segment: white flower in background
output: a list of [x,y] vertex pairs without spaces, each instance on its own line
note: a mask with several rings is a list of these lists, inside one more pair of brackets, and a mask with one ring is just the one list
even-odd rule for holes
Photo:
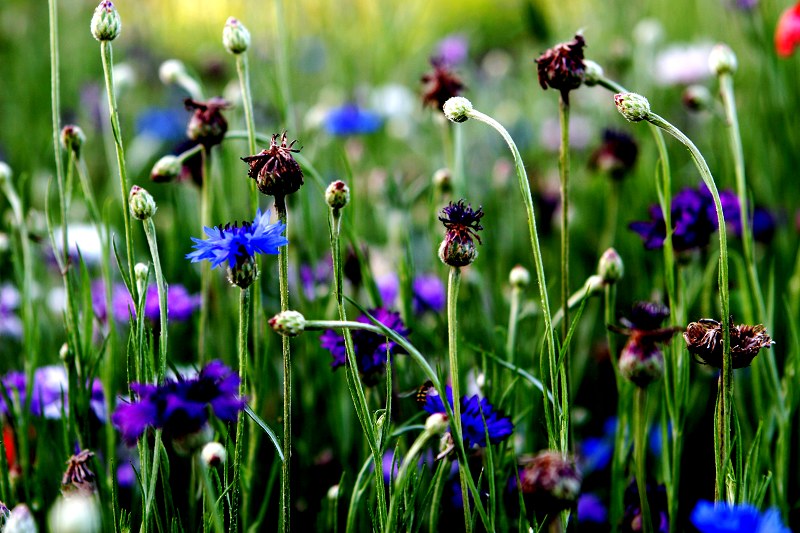
[[[87,265],[91,266],[101,263],[103,250],[101,237],[94,225],[84,224],[71,224],[68,228],[68,237],[67,244],[70,257],[77,262],[78,251]],[[63,250],[62,229],[59,227],[54,230],[57,252],[59,255],[63,254]]]
[[[595,135],[595,130],[593,124],[587,117],[573,114],[570,115],[569,122],[569,144],[571,148],[578,150],[586,149]],[[561,131],[559,121],[557,117],[551,117],[542,121],[539,131],[540,135],[540,143],[543,148],[551,152],[559,152],[561,141]]]
[[59,497],[51,508],[48,514],[48,522],[49,530],[53,533],[96,533],[101,531],[102,523],[99,506],[95,497],[79,496],[74,496],[69,498]]
[[658,84],[666,86],[679,84],[688,85],[698,83],[710,76],[708,65],[708,58],[713,45],[709,43],[698,43],[696,44],[678,44],[670,46],[658,53],[655,59],[653,76]]

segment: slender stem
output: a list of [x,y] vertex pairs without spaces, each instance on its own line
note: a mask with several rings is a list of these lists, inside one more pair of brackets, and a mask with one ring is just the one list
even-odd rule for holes
[[[467,115],[492,127],[503,137],[512,153],[515,163],[521,195],[526,208],[528,226],[540,297],[545,328],[545,334],[548,351],[548,358],[551,363],[551,373],[556,371],[554,363],[556,359],[555,352],[555,341],[552,326],[552,319],[547,291],[547,287],[536,225],[534,209],[529,182],[522,158],[511,136],[501,124],[489,116],[474,109]],[[555,447],[555,435],[549,434],[548,436],[551,446]],[[567,453],[566,448],[560,451]]]
[[60,84],[58,30],[58,15],[57,0],[49,0],[50,38],[51,94],[51,111],[53,134],[53,143],[56,168],[56,173],[59,190],[64,260],[64,266],[66,266],[68,259],[66,216],[66,198],[64,188],[64,169],[60,139]]
[[[240,397],[244,398],[247,393],[247,344],[248,332],[250,287],[240,290],[239,307],[239,322],[237,344],[240,385],[239,390]],[[243,411],[239,413],[237,423],[235,449],[234,454],[233,475],[230,531],[237,532],[240,512],[239,502],[240,494],[244,494],[243,500],[247,498],[247,491],[243,491],[240,486],[241,472],[241,459],[244,440],[244,427],[245,415]],[[242,516],[243,528],[247,523],[247,516]]]
[[[210,263],[204,261],[201,265],[201,302],[198,329],[198,356],[201,363],[206,362],[206,353],[207,349],[206,336],[210,311],[211,271]],[[201,196],[201,225],[208,227],[212,226],[210,210],[211,181],[210,156],[210,151],[201,145],[201,171],[202,175]]]
[[647,431],[647,394],[645,388],[637,387],[635,392],[634,411],[634,421],[635,429],[634,448],[636,468],[636,479],[640,502],[643,532],[648,533],[653,533],[653,525],[647,496],[646,475]]
[[723,332],[723,359],[720,415],[718,419],[717,433],[719,438],[719,445],[716,449],[718,465],[716,475],[717,499],[722,498],[724,493],[725,479],[728,468],[728,459],[730,451],[733,387],[733,372],[731,358],[730,335],[727,237],[723,211],[717,188],[712,175],[702,155],[689,138],[660,116],[650,112],[647,120],[667,132],[681,142],[689,151],[702,177],[714,200],[717,218],[720,248],[719,255],[719,286]]
[[[562,333],[562,343],[566,338],[569,327],[569,308],[568,304],[569,294],[569,233],[568,229],[569,199],[568,183],[569,179],[569,106],[561,96],[559,102],[559,117],[561,133],[561,140],[559,154],[560,189],[561,197],[561,306],[563,310],[563,317],[561,325]],[[565,363],[570,358],[565,355]],[[566,350],[566,346],[562,349]]]
[[[453,402],[453,418],[450,423],[451,427],[455,429],[453,439],[461,438],[462,433],[460,400],[461,400],[458,355],[457,301],[460,282],[460,267],[451,267],[449,272],[447,296],[448,346],[450,373]],[[472,531],[472,524],[467,485],[465,479],[469,474],[469,466],[458,454],[459,472],[465,522],[465,528],[468,533]]]
[[153,457],[149,479],[149,484],[146,488],[147,492],[145,502],[145,516],[141,527],[146,531],[150,523],[150,518],[154,502],[160,463],[160,453],[162,446],[162,429],[156,429],[155,436]]
[[157,380],[160,381],[165,377],[167,364],[168,332],[167,322],[168,314],[167,289],[167,284],[164,278],[159,256],[155,225],[151,217],[144,221],[144,227],[153,262],[159,302],[160,312],[159,355],[159,362],[157,374]]
[[522,294],[522,288],[516,284],[512,288],[509,315],[508,332],[506,342],[506,356],[508,363],[515,364],[515,349],[518,330],[518,326]]
[[114,83],[113,68],[113,57],[111,41],[101,41],[101,55],[104,72],[105,81],[109,112],[116,152],[122,199],[128,269],[128,273],[131,284],[131,293],[133,300],[137,300],[134,280],[133,257],[133,243],[129,209],[128,194],[129,189],[127,177],[127,170],[119,120]]
[[[615,337],[607,327],[607,341],[611,360],[613,366],[618,397],[617,402],[617,415],[611,469],[611,502],[610,511],[611,523],[616,527],[620,522],[623,515],[623,506],[625,486],[625,461],[627,454],[626,437],[628,404],[627,399],[629,387],[626,381],[621,375],[618,368],[618,347]],[[610,325],[615,323],[616,284],[607,284],[604,289],[604,317],[606,326]]]
[[[256,135],[253,112],[253,105],[250,84],[248,57],[246,53],[241,53],[236,55],[236,65],[240,86],[247,130],[249,154],[257,154]],[[250,182],[251,196],[251,209],[254,213],[258,207],[258,192],[256,188],[255,180],[247,180]]]
[[396,529],[397,514],[399,510],[400,503],[405,497],[405,490],[406,479],[410,466],[416,463],[417,457],[429,439],[437,434],[437,433],[426,428],[416,439],[407,453],[401,465],[396,479],[394,483],[394,491],[392,495],[388,517],[385,530],[386,533],[393,533]]
[[[291,395],[292,391],[291,356],[289,337],[281,335],[282,343],[283,365],[283,430],[284,434],[283,445],[284,461],[282,465],[281,517],[282,530],[286,532],[290,531],[291,499],[290,481],[291,465]],[[289,309],[288,283],[288,246],[281,246],[279,250],[279,281],[281,312]],[[275,196],[275,208],[280,222],[287,226],[286,232],[288,236],[287,211],[284,195]]]
[[289,44],[285,14],[285,6],[283,0],[274,1],[277,39],[277,68],[279,84],[284,111],[284,119],[290,131],[297,131],[297,127],[293,110],[289,63],[288,54]]
[[[212,517],[213,530],[217,533],[222,533],[224,529],[223,521],[219,511],[219,507],[217,503],[217,495],[209,473],[209,466],[201,463],[199,467],[202,472],[202,481],[206,500],[209,511]],[[232,513],[232,518],[239,513]],[[236,531],[234,528],[232,531]]]

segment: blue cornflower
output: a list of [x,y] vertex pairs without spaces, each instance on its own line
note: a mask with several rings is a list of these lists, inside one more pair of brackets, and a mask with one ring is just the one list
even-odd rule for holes
[[[371,383],[384,371],[387,360],[387,352],[393,356],[404,352],[395,342],[379,334],[362,330],[355,330],[351,332],[358,368],[365,382]],[[330,351],[333,357],[331,365],[334,369],[347,364],[347,358],[344,337],[332,330],[326,330],[321,337],[321,346]],[[404,337],[408,335],[409,331],[405,326],[399,314],[382,308],[370,310],[370,314],[376,318],[380,323]],[[357,318],[358,322],[372,324],[371,320],[366,315],[362,315]]]
[[691,523],[702,533],[790,533],[790,529],[783,525],[779,512],[773,508],[761,514],[756,507],[746,504],[732,506],[701,500],[697,504],[691,515]]
[[254,259],[255,254],[278,254],[278,247],[288,244],[288,239],[281,234],[287,226],[280,222],[269,224],[270,211],[262,213],[259,208],[252,223],[245,222],[240,226],[236,223],[216,226],[212,228],[207,227],[203,229],[210,238],[203,240],[193,237],[195,251],[185,256],[193,262],[209,260],[213,269],[227,261],[229,269],[229,277],[231,282],[243,288],[247,287],[256,279],[257,271]]
[[[466,447],[470,447],[474,445],[481,447],[487,447],[486,436],[488,432],[490,444],[497,444],[509,436],[513,431],[514,426],[510,419],[494,408],[485,398],[481,399],[477,394],[469,398],[465,395],[461,399],[461,421],[463,440]],[[442,398],[432,387],[426,391],[423,409],[430,414],[445,413],[446,411]],[[452,387],[446,386],[446,392],[449,403],[453,407]]]
[[329,134],[337,136],[344,136],[365,134],[369,134],[378,130],[382,123],[381,117],[376,112],[361,108],[353,103],[349,103],[340,107],[332,109],[324,119],[324,125],[325,129]]
[[148,427],[163,429],[165,434],[174,439],[195,433],[202,429],[212,412],[221,420],[231,422],[236,420],[239,412],[245,408],[245,400],[238,396],[240,381],[238,375],[221,362],[215,360],[206,365],[195,378],[174,380],[168,379],[161,385],[142,384],[134,383],[130,387],[139,398],[136,402],[121,404],[112,416],[113,423],[120,431],[126,443],[133,445]]
[[137,133],[151,137],[159,141],[169,142],[170,141],[178,141],[184,138],[186,129],[185,124],[185,113],[180,110],[172,108],[149,108],[140,114],[136,119],[135,125]]

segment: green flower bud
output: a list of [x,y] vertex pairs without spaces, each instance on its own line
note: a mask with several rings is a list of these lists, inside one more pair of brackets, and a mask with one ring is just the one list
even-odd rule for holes
[[325,196],[326,201],[332,209],[342,209],[349,203],[350,197],[350,189],[343,181],[338,180],[331,183],[326,189]]
[[215,467],[224,464],[227,458],[227,453],[225,447],[218,442],[214,441],[208,443],[202,448],[200,456],[203,463],[204,464],[209,467]]
[[249,32],[243,24],[233,17],[229,17],[226,22],[223,32],[223,44],[227,51],[233,54],[240,54],[246,51],[250,45],[251,38]]
[[228,279],[231,284],[238,286],[242,289],[248,288],[258,277],[259,273],[255,257],[247,255],[239,259],[239,260],[234,268],[228,267],[227,270]]
[[736,55],[729,46],[720,43],[714,46],[711,51],[708,59],[709,63],[709,67],[712,73],[718,76],[726,73],[731,74],[735,73],[738,65]]
[[155,182],[168,182],[179,177],[182,171],[183,164],[179,157],[172,155],[166,155],[159,159],[152,168],[150,175],[151,180]]
[[469,118],[469,114],[473,109],[471,102],[467,99],[463,97],[453,97],[444,102],[443,109],[445,115],[450,121],[459,123],[465,121]]
[[594,61],[584,59],[584,66],[585,69],[583,83],[587,86],[595,86],[604,76],[604,70],[599,64]]
[[113,3],[109,0],[102,0],[96,9],[91,20],[91,32],[95,39],[99,41],[111,41],[118,37],[121,31],[121,19]]
[[0,161],[0,187],[3,187],[10,182],[11,178],[13,174],[11,167],[6,163],[4,161]]
[[439,247],[438,254],[441,261],[449,266],[458,267],[468,266],[478,257],[478,251],[472,239],[470,238],[462,238],[448,234]]
[[86,139],[85,135],[80,127],[76,125],[67,125],[62,128],[60,138],[62,147],[68,151],[74,153],[75,157],[79,158],[82,145]]
[[513,288],[522,288],[528,286],[530,282],[530,274],[527,269],[520,265],[516,265],[516,266],[512,268],[509,274],[509,282]]
[[134,267],[134,274],[137,290],[141,294],[145,292],[147,285],[148,278],[149,274],[149,266],[144,263],[137,263]]
[[292,337],[296,336],[303,332],[305,327],[306,321],[303,315],[296,311],[288,310],[280,313],[272,317],[268,322],[270,326],[275,332],[285,336]]
[[157,209],[156,203],[148,191],[141,187],[136,185],[134,185],[131,189],[129,196],[129,205],[131,215],[135,218],[143,221],[148,219],[154,215]]
[[449,425],[448,416],[444,413],[434,413],[429,416],[426,420],[425,425],[426,430],[432,433],[439,434],[444,433],[447,429]]
[[636,93],[619,93],[614,96],[614,101],[619,112],[630,122],[636,122],[646,120],[651,113],[649,101],[643,96]]
[[624,265],[622,259],[614,248],[608,248],[602,255],[598,263],[598,273],[604,284],[612,284],[621,279],[624,274]]

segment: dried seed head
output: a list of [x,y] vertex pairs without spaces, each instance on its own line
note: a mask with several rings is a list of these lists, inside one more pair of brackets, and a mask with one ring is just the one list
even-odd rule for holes
[[97,490],[96,483],[96,476],[89,468],[88,464],[94,456],[94,453],[89,450],[82,450],[81,452],[71,457],[67,462],[67,469],[62,478],[61,487],[61,493],[65,498],[78,497],[90,497],[96,494]]
[[197,141],[202,144],[207,148],[220,144],[228,128],[228,123],[220,111],[231,105],[225,100],[219,97],[215,97],[205,102],[195,100],[188,98],[184,101],[186,109],[194,112],[187,126],[187,136],[191,139]]
[[520,479],[520,487],[523,495],[531,499],[537,509],[548,514],[555,513],[573,506],[580,493],[582,478],[573,459],[556,451],[544,451],[526,462],[519,473]]
[[464,84],[447,66],[442,60],[434,58],[430,61],[434,69],[432,73],[426,74],[420,78],[424,85],[424,90],[422,98],[423,104],[437,109],[441,109],[447,100],[460,94],[464,88]]
[[292,154],[301,151],[295,148],[296,139],[287,145],[287,135],[284,131],[282,134],[274,134],[271,139],[270,147],[264,150],[258,154],[240,158],[249,165],[248,176],[255,180],[259,191],[266,195],[273,196],[284,196],[296,192],[303,184],[303,172]]
[[[690,353],[694,355],[698,362],[722,369],[723,363],[723,340],[724,334],[721,323],[711,319],[701,319],[700,321],[690,323],[683,335]],[[774,343],[768,335],[764,326],[760,324],[755,326],[745,325],[733,325],[731,320],[730,333],[731,355],[733,369],[744,368],[750,365],[761,348],[769,348]]]
[[121,33],[121,18],[113,3],[109,0],[102,0],[95,10],[90,25],[91,32],[95,39],[99,41],[112,41]]
[[549,49],[536,59],[539,83],[543,89],[552,88],[561,92],[561,96],[565,103],[569,103],[568,92],[579,87],[585,78],[585,68],[583,50],[585,46],[585,40],[581,34],[576,34],[573,40],[559,44]]

